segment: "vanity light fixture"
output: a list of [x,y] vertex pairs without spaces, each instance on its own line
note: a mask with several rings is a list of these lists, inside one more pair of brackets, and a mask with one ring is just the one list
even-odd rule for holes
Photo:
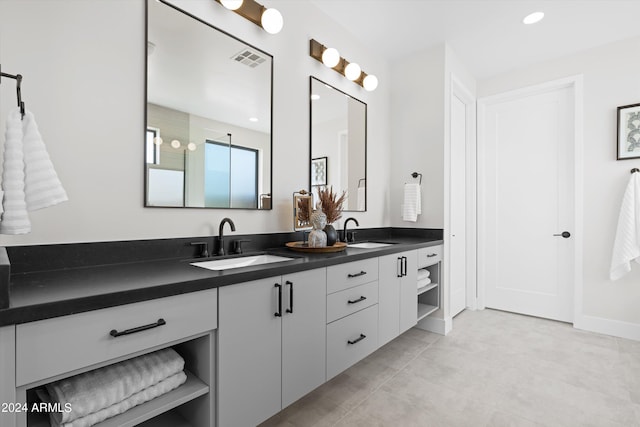
[[536,23],[540,21],[544,18],[544,13],[540,11],[529,14],[525,17],[522,22],[527,25],[530,25]]
[[187,145],[188,150],[191,151],[195,151],[197,147],[195,143],[191,142]]
[[253,0],[245,0],[241,1],[235,0],[215,0],[226,8],[240,15],[257,25],[261,27],[267,32],[271,34],[276,34],[280,32],[283,26],[283,19],[282,15],[277,9],[271,8],[267,8]]
[[357,63],[350,62],[340,56],[338,52],[335,48],[328,48],[311,38],[310,43],[310,56],[322,63],[326,66],[334,70],[363,87],[368,91],[372,91],[376,89],[378,85],[378,80],[376,76],[364,72]]
[[163,144],[163,139],[161,137],[157,136],[153,139],[154,144],[159,146]]
[[180,148],[181,144],[178,140],[175,139],[171,141],[171,146],[176,149]]

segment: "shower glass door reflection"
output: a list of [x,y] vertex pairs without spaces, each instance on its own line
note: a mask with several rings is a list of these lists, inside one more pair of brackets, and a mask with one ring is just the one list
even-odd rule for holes
[[233,145],[226,143],[207,140],[205,146],[205,206],[212,207],[244,208],[255,209],[258,205],[258,150]]

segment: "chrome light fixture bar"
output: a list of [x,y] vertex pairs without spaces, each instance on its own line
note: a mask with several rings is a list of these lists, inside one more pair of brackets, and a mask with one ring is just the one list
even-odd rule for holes
[[232,1],[228,0],[215,0],[226,8],[233,11],[243,17],[264,29],[267,32],[271,34],[276,34],[280,32],[283,26],[283,18],[281,14],[277,9],[271,8],[267,8],[253,0],[236,0]]
[[334,48],[328,48],[315,40],[311,38],[310,43],[310,56],[354,82],[369,91],[375,90],[378,84],[378,80],[375,75],[364,72],[357,63],[351,62],[340,56],[339,52]]

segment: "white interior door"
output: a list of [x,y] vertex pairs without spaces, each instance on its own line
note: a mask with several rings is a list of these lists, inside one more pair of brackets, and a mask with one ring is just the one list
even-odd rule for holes
[[515,95],[481,102],[480,106],[482,126],[479,159],[480,186],[479,191],[479,251],[480,283],[485,292],[484,301],[487,307],[569,322],[573,321],[573,304],[574,238],[558,235],[564,232],[574,233],[574,115],[573,86],[559,88],[548,88],[544,90],[520,91]]
[[466,104],[455,95],[451,99],[451,162],[450,201],[451,205],[449,243],[450,268],[448,280],[450,291],[450,312],[451,318],[466,308],[466,295],[467,279],[466,268],[467,264],[466,241],[466,217],[467,213],[466,206],[466,180],[467,176],[466,163],[466,137],[467,133],[466,112]]

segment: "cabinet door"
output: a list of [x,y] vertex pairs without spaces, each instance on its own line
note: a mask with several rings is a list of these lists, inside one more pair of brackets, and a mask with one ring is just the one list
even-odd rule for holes
[[379,297],[378,301],[379,319],[379,329],[378,334],[379,345],[382,346],[399,335],[400,315],[400,280],[402,273],[402,263],[401,254],[394,254],[379,257]]
[[[218,357],[218,427],[255,426],[281,410],[281,318],[274,315],[279,309],[278,305],[279,289],[275,285],[283,285],[279,277],[226,286],[219,288]],[[281,308],[284,313],[284,300]]]
[[285,305],[282,321],[282,407],[284,408],[325,382],[326,378],[326,268],[285,275],[282,279]]
[[400,285],[400,316],[399,333],[401,334],[417,324],[417,251],[408,251],[401,254],[403,264],[403,276]]

